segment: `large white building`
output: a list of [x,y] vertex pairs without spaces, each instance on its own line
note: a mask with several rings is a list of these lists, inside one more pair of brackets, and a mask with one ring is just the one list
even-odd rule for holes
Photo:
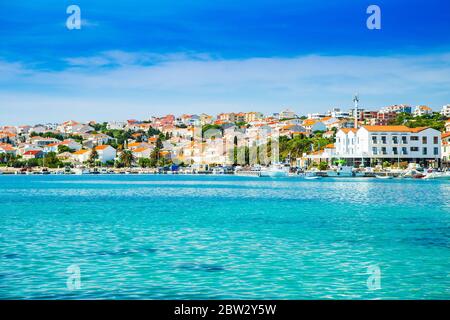
[[351,164],[361,164],[368,165],[379,162],[388,161],[393,162],[402,161],[420,163],[425,165],[431,162],[439,163],[441,156],[441,133],[437,130],[427,127],[415,128],[411,128],[404,126],[364,126],[358,129],[342,129],[337,132],[335,145],[336,149],[336,157],[348,159]]
[[446,104],[448,105],[444,105],[442,108],[441,114],[446,117],[450,117],[450,104]]

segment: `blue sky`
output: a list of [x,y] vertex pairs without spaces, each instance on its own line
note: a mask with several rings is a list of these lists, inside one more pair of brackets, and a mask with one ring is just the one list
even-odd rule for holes
[[[362,104],[370,109],[396,103],[427,104],[436,109],[450,102],[450,2],[437,0],[341,1],[202,1],[98,1],[94,0],[52,1],[15,1],[0,1],[0,124],[14,124],[62,121],[71,118],[79,120],[106,120],[141,118],[168,113],[190,113],[259,110],[268,114],[289,107],[301,114],[326,110],[332,107],[349,108],[353,92],[359,92]],[[65,26],[67,5],[76,4],[81,8],[82,30],[68,30]],[[382,30],[366,29],[366,8],[372,4],[380,5]]]

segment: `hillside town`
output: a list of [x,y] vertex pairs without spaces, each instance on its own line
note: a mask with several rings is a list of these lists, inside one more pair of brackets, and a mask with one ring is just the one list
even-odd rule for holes
[[216,168],[245,168],[249,171],[258,166],[266,166],[282,163],[292,170],[307,170],[313,168],[324,170],[346,165],[354,168],[375,167],[405,169],[412,164],[426,168],[447,168],[450,163],[450,104],[443,106],[441,110],[434,111],[428,106],[395,105],[383,107],[378,110],[366,110],[358,105],[359,99],[355,97],[354,106],[345,111],[337,107],[323,113],[298,114],[288,108],[280,112],[267,115],[257,111],[221,113],[217,115],[199,114],[168,115],[139,120],[100,122],[82,122],[71,120],[60,123],[51,123],[0,127],[0,172],[5,173],[54,172],[122,172],[140,170],[144,172],[161,172],[183,170],[193,172],[210,172]]

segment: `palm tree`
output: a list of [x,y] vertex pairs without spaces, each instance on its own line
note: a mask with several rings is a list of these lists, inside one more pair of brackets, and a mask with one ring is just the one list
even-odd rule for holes
[[125,167],[131,167],[131,166],[135,159],[134,158],[133,153],[129,150],[124,150],[120,155],[120,160]]
[[98,153],[95,149],[95,147],[94,147],[91,152],[89,156],[89,158],[87,162],[91,165],[91,166],[95,164],[95,162],[98,158],[99,157]]

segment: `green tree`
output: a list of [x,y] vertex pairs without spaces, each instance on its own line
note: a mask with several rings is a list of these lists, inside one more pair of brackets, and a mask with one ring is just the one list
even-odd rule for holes
[[129,150],[125,150],[121,152],[120,157],[120,161],[123,165],[123,166],[127,167],[131,167],[135,159],[133,153]]
[[99,157],[98,152],[97,152],[94,147],[91,152],[87,161],[90,166],[96,165],[95,164],[96,161]]
[[58,153],[60,154],[66,152],[73,152],[74,150],[69,148],[68,146],[64,145],[58,145]]

